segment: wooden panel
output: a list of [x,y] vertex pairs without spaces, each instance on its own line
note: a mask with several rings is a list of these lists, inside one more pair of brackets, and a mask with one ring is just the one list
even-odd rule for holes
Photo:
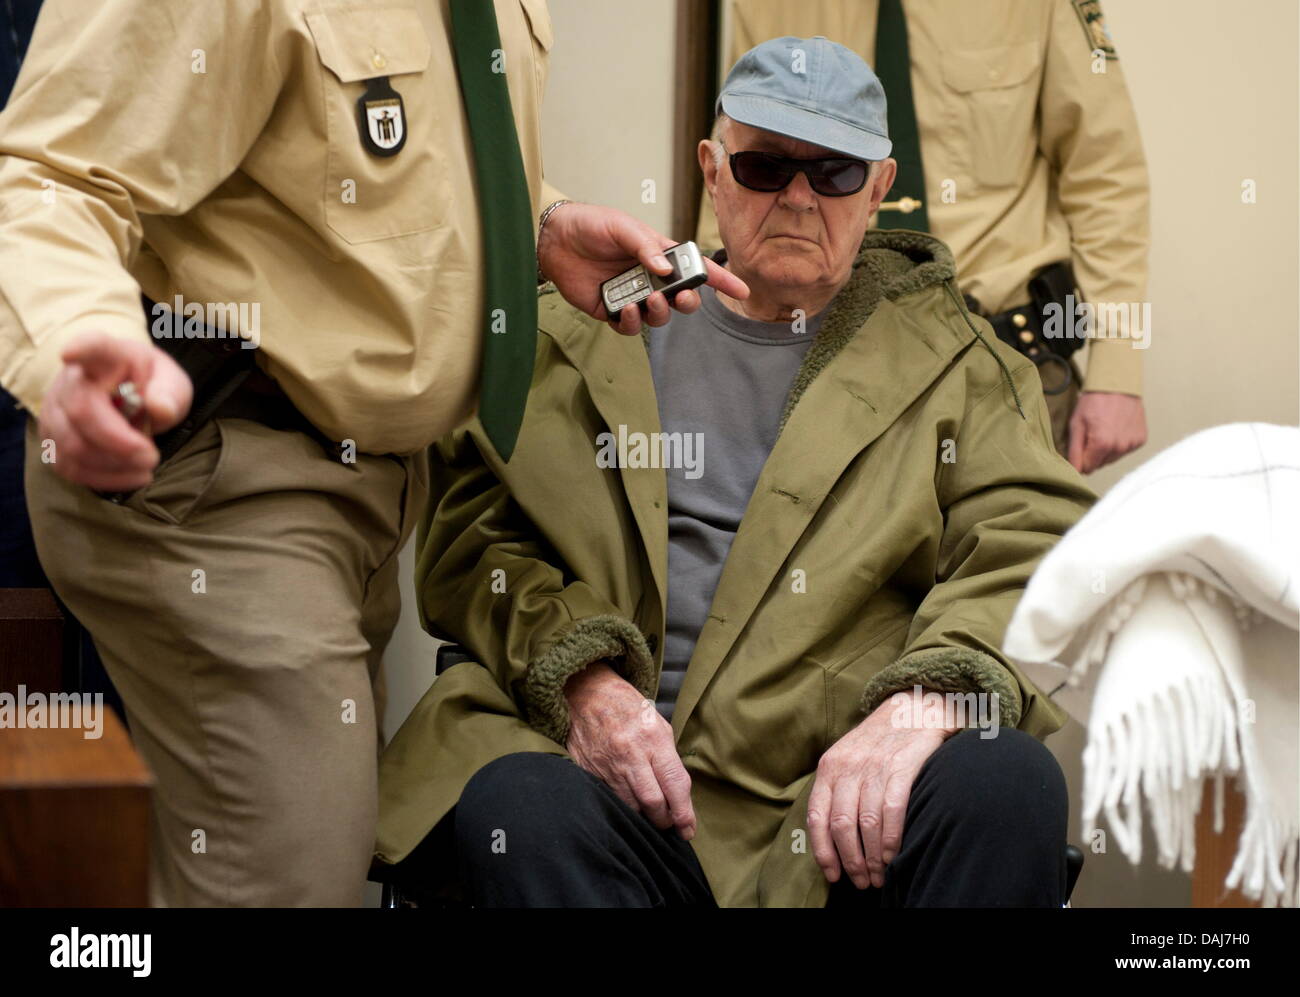
[[146,906],[148,902],[148,856],[149,810],[152,779],[113,711],[104,707],[102,737],[88,739],[81,728],[0,728],[0,905],[43,907],[87,906],[92,907]]
[[718,0],[676,0],[675,47],[676,56],[673,131],[673,173],[671,231],[665,234],[680,240],[694,239],[703,184],[696,153],[697,142],[707,137],[712,126],[714,101],[716,97],[720,15]]
[[1204,788],[1201,808],[1196,825],[1196,859],[1192,880],[1192,906],[1199,908],[1228,908],[1258,907],[1257,903],[1248,899],[1237,890],[1224,891],[1223,883],[1233,863],[1244,818],[1245,799],[1232,785],[1225,785],[1224,798],[1224,834],[1215,834],[1213,830],[1214,816],[1214,780],[1207,780]]
[[51,591],[45,588],[22,589],[0,588],[0,690],[16,692],[19,685],[25,685],[29,691],[55,692],[63,688],[63,647],[64,619]]

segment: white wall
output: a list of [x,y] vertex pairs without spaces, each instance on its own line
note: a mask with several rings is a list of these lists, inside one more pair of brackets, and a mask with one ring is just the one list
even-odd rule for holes
[[[672,125],[675,10],[674,0],[550,0],[555,36],[548,87],[543,110],[543,148],[547,180],[574,199],[618,207],[665,232],[671,221]],[[655,184],[655,202],[642,202],[643,183],[648,180]]]
[[[1193,430],[1232,421],[1253,420],[1293,424],[1299,419],[1297,277],[1300,266],[1300,212],[1297,145],[1300,140],[1300,6],[1293,0],[1108,0],[1104,5],[1141,125],[1152,184],[1152,344],[1145,359],[1146,396],[1151,439],[1147,447],[1094,478],[1101,488]],[[1242,182],[1256,181],[1257,204],[1242,204]]]

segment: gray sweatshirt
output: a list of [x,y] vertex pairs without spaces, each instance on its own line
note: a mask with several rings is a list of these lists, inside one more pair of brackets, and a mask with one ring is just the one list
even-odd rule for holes
[[694,460],[667,469],[668,517],[668,590],[663,670],[657,698],[658,711],[669,720],[699,634],[703,626],[729,550],[764,463],[776,441],[780,417],[793,380],[826,312],[806,319],[804,331],[795,331],[792,323],[768,323],[745,318],[724,307],[710,287],[701,287],[702,307],[691,316],[674,312],[668,325],[648,332],[649,355],[663,433],[695,434]]

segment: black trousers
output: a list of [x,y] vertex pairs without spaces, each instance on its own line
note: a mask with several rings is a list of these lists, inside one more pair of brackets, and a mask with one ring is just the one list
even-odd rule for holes
[[[516,753],[494,760],[471,778],[450,818],[460,889],[474,906],[540,906],[639,907],[717,906],[693,848],[672,830],[661,831],[619,799],[610,788],[566,757],[541,753]],[[900,852],[886,869],[884,887],[858,890],[844,876],[831,890],[828,907],[967,906],[1060,906],[1065,902],[1068,801],[1064,776],[1050,751],[1031,735],[1004,727],[995,738],[982,739],[974,729],[950,737],[925,763],[912,786]]]

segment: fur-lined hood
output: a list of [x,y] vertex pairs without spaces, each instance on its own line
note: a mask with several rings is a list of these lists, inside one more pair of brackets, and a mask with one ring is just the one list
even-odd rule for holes
[[[955,284],[956,264],[948,245],[928,234],[902,229],[872,229],[865,235],[848,281],[832,302],[812,347],[805,356],[787,397],[780,424],[782,430],[805,390],[854,336],[864,327],[882,300],[905,304],[905,298],[935,286],[943,286],[968,328],[997,362],[1022,419],[1025,413],[1005,359],[990,343],[990,327],[974,320]],[[726,250],[719,250],[711,256],[716,263],[726,263]]]
[[869,230],[864,238],[849,281],[834,300],[812,347],[805,356],[787,399],[781,422],[782,429],[805,389],[867,322],[881,300],[898,301],[934,285],[944,285],[975,335],[996,359],[1023,417],[1024,413],[1016,389],[1005,362],[973,321],[955,285],[955,259],[946,244],[929,235],[909,230]]

